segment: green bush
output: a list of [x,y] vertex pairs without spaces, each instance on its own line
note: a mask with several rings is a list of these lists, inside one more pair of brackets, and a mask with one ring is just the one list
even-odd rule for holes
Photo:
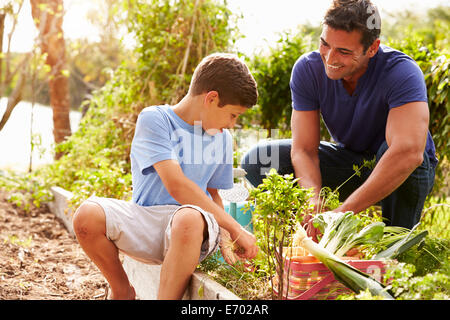
[[[57,146],[57,150],[65,153],[62,158],[50,165],[40,169],[23,179],[36,179],[39,183],[39,190],[49,189],[51,185],[57,185],[75,194],[72,204],[76,206],[90,195],[128,199],[131,195],[131,179],[129,154],[137,116],[145,106],[166,103],[174,103],[187,93],[193,71],[203,57],[217,51],[229,51],[238,34],[235,24],[237,17],[230,12],[226,6],[226,1],[212,0],[197,1],[165,0],[142,1],[138,0],[123,0],[118,7],[122,10],[117,14],[123,17],[123,22],[136,40],[136,46],[129,58],[116,70],[112,72],[110,80],[99,90],[95,91],[92,98],[83,104],[89,108],[77,131],[63,143]],[[1,179],[3,187],[15,185],[16,191],[20,187],[13,183],[14,178],[4,175]],[[24,190],[37,194],[36,188],[31,189],[21,184]]]
[[306,36],[302,33],[293,34],[285,32],[275,45],[270,48],[270,53],[266,55],[255,55],[250,62],[251,69],[257,83],[259,95],[258,102],[260,116],[259,121],[260,126],[270,132],[271,129],[280,129],[282,135],[290,135],[290,122],[292,109],[290,87],[289,85],[292,67],[298,58],[304,53],[308,52],[312,47],[310,37]]
[[[292,104],[290,88],[290,80],[292,68],[298,58],[303,54],[316,49],[318,40],[317,34],[318,30],[314,28],[306,26],[300,26],[297,32],[285,32],[280,34],[280,39],[270,48],[268,54],[257,54],[252,57],[249,62],[252,72],[258,84],[258,91],[259,95],[257,107],[251,112],[244,115],[241,121],[244,127],[251,127],[252,121],[267,131],[269,137],[271,137],[271,129],[279,129],[280,138],[291,136],[290,125],[292,109]],[[330,140],[331,138],[322,120],[321,121],[321,140]]]
[[[142,1],[135,0],[122,2],[122,9],[127,15],[125,19],[130,32],[134,35],[137,43],[133,56],[115,71],[110,81],[88,101],[89,109],[77,132],[58,148],[66,154],[51,166],[51,173],[54,183],[73,192],[75,205],[93,193],[100,196],[131,199],[131,178],[129,154],[137,116],[144,106],[165,103],[174,103],[187,92],[193,70],[203,57],[215,51],[227,51],[236,33],[231,24],[235,18],[221,1],[210,0],[199,2],[198,8],[194,6],[195,1]],[[191,39],[190,45],[186,39]]]
[[413,34],[409,37],[402,40],[391,40],[386,44],[396,49],[403,52],[411,57],[416,61],[423,72],[426,81],[430,113],[430,128],[436,147],[436,151],[440,159],[449,159],[450,151],[450,142],[449,138],[450,132],[450,106],[449,102],[450,92],[450,80],[449,76],[450,58],[450,54],[444,54],[445,50],[441,50],[433,46],[432,44],[424,45],[425,41],[421,36]]

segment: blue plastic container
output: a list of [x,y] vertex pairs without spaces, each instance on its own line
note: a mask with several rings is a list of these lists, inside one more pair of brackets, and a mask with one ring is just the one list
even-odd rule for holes
[[236,202],[238,203],[228,202],[224,202],[224,207],[225,211],[231,215],[238,223],[249,231],[253,233],[252,215],[254,208],[252,204],[250,205],[250,209],[246,208],[247,201]]
[[[231,215],[235,220],[249,232],[253,233],[252,214],[254,210],[254,206],[250,204],[250,209],[245,208],[247,201],[238,202],[236,203],[232,203],[224,201],[223,203],[225,211]],[[219,259],[223,264],[225,261],[221,254]]]

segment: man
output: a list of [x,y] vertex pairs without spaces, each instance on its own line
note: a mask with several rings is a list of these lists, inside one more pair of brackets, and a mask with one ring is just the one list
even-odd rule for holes
[[[319,192],[325,185],[335,190],[354,173],[353,166],[376,157],[376,164],[373,170],[363,170],[360,177],[353,177],[339,189],[342,203],[335,211],[348,211],[359,212],[381,201],[382,212],[387,224],[411,228],[419,221],[426,197],[432,189],[437,161],[434,144],[428,129],[429,115],[426,89],[423,74],[415,62],[405,54],[380,44],[380,20],[378,12],[369,0],[335,0],[324,18],[319,50],[304,55],[298,59],[293,68],[290,84],[293,104],[291,125],[292,139],[262,143],[248,152],[243,158],[242,166],[248,173],[247,177],[253,185],[258,185],[263,177],[259,154],[271,155],[278,151],[279,159],[271,157],[271,166],[276,167],[281,174],[294,173],[302,186],[315,189],[314,203],[317,207],[320,203]],[[335,143],[320,142],[320,119],[321,115]],[[257,159],[256,163],[250,160]]]

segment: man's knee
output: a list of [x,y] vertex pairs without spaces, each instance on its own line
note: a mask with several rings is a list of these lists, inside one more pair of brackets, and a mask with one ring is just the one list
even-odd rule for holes
[[246,178],[255,187],[261,183],[266,173],[268,173],[271,168],[288,173],[292,173],[293,169],[291,161],[291,151],[292,139],[282,139],[280,140],[262,141],[248,151],[243,157],[240,165],[247,173]]
[[172,222],[171,231],[172,235],[172,239],[178,239],[183,242],[199,241],[197,240],[203,241],[204,237],[207,236],[207,227],[206,222],[202,214],[198,210],[191,208],[181,208],[174,216]]
[[263,178],[262,169],[266,163],[264,165],[261,160],[260,153],[267,153],[260,151],[264,148],[266,148],[266,146],[260,143],[252,148],[248,152],[244,154],[241,160],[241,164],[240,165],[242,169],[246,171],[246,178],[252,185],[256,187],[261,183]]
[[90,202],[85,202],[75,211],[73,218],[73,225],[74,231],[78,239],[86,239],[90,237],[95,234],[104,233],[105,228],[105,218],[103,210],[98,204]]
[[240,167],[247,171],[251,170],[256,170],[258,166],[259,168],[258,151],[259,150],[258,146],[255,146],[244,154],[242,157]]

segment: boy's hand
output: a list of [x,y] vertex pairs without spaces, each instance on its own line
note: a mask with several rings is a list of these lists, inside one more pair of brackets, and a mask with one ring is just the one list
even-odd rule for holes
[[226,262],[231,265],[234,265],[240,258],[236,256],[234,252],[234,248],[235,246],[228,231],[222,228],[219,229],[221,229],[220,234],[221,234],[220,245],[220,249],[223,257]]
[[256,245],[256,239],[253,234],[252,234],[243,228],[240,229],[237,236],[232,237],[230,233],[226,229],[221,228],[221,240],[220,247],[222,254],[226,262],[231,265],[235,264],[238,260],[243,262],[248,259],[252,259],[256,256],[258,249]]
[[240,227],[235,233],[230,233],[231,238],[233,242],[238,246],[235,252],[240,258],[245,259],[251,259],[255,258],[258,251],[258,247],[256,245],[256,240],[255,236],[244,228]]

